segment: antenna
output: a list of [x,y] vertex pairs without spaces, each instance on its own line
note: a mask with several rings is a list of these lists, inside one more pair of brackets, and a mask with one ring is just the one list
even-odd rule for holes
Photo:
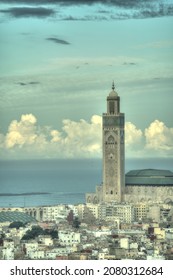
[[113,79],[112,86],[112,90],[116,89],[115,88],[114,81]]

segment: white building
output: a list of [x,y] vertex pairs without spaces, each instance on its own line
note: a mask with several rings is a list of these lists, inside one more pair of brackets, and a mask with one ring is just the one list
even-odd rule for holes
[[34,240],[30,240],[30,241],[24,243],[24,248],[26,256],[30,258],[33,258],[34,251],[35,253],[38,249],[38,242]]
[[45,250],[38,250],[40,249],[33,251],[29,251],[27,255],[29,259],[44,259],[45,257]]
[[64,205],[57,205],[55,206],[48,206],[42,207],[43,214],[42,221],[54,221],[61,220],[67,217],[69,212],[69,209]]
[[48,246],[52,246],[53,245],[53,241],[51,236],[49,235],[39,235],[37,239],[38,241],[39,242],[40,242],[45,245]]
[[10,239],[5,239],[3,242],[2,257],[5,260],[13,260],[14,258],[14,241]]
[[59,240],[60,245],[65,246],[71,246],[79,244],[81,239],[81,234],[78,232],[62,231],[60,231],[58,232]]
[[62,204],[62,205],[47,206],[37,207],[25,207],[24,209],[25,213],[26,213],[33,217],[38,221],[53,221],[57,222],[67,217],[70,210],[67,206]]
[[67,255],[75,251],[74,245],[73,247],[71,246],[63,246],[61,247],[57,247],[50,249],[46,250],[45,254],[45,258],[48,259],[56,259],[56,257],[61,256],[69,256]]
[[87,203],[86,206],[90,211],[97,220],[99,217],[100,208],[98,204],[95,204]]
[[129,239],[127,238],[121,238],[120,241],[120,248],[129,249]]
[[134,219],[134,210],[132,206],[132,205],[127,204],[123,204],[107,203],[103,203],[105,204],[100,204],[100,218],[101,220],[105,220],[109,217],[116,217],[114,218],[120,220],[120,222],[127,223],[132,223],[132,222]]

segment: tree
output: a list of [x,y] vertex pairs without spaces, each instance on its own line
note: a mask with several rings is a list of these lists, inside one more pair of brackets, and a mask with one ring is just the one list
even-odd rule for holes
[[9,226],[9,228],[14,228],[19,229],[21,227],[25,227],[25,223],[24,223],[20,221],[16,221],[12,222]]
[[54,239],[58,238],[58,232],[56,230],[52,230],[50,233],[50,234],[53,240]]
[[73,227],[77,229],[80,227],[81,222],[80,222],[78,217],[75,217],[73,221]]
[[28,230],[24,236],[23,235],[22,240],[24,240],[35,239],[37,236],[45,234],[44,233],[44,231],[41,227],[37,226],[33,226],[31,230]]
[[48,230],[50,229],[43,230],[41,227],[37,226],[33,226],[31,230],[28,230],[24,236],[23,235],[22,240],[26,240],[35,239],[37,236],[42,235],[49,235],[53,238],[52,239],[58,238],[58,234],[57,230]]

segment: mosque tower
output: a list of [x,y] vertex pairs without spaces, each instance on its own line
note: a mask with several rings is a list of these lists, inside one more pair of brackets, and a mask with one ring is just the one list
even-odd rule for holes
[[[89,204],[99,204],[103,204],[103,212],[106,214],[104,206],[108,203],[119,203],[123,202],[132,203],[145,203],[151,206],[154,203],[165,203],[167,204],[173,202],[173,172],[168,170],[146,169],[129,171],[126,175],[126,183],[125,180],[125,154],[124,131],[124,114],[120,112],[120,98],[115,90],[114,82],[112,85],[112,90],[107,97],[107,113],[103,113],[102,140],[103,160],[103,181],[101,185],[96,186],[96,192],[86,194],[86,203]],[[152,209],[151,211],[151,217],[152,215]]]
[[112,90],[107,97],[107,113],[103,113],[103,131],[102,138],[103,144],[102,142],[103,158],[103,183],[102,196],[103,202],[120,202],[123,200],[123,196],[125,188],[125,172],[124,167],[125,163],[125,159],[124,132],[124,114],[120,112],[120,98],[115,90],[114,81],[112,85]]

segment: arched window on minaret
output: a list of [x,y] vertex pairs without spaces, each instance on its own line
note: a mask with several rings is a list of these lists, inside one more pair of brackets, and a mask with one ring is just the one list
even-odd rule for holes
[[109,110],[110,114],[114,114],[115,112],[115,110],[114,101],[110,101],[109,104]]
[[108,138],[108,144],[114,144],[115,140],[113,136],[111,134]]

